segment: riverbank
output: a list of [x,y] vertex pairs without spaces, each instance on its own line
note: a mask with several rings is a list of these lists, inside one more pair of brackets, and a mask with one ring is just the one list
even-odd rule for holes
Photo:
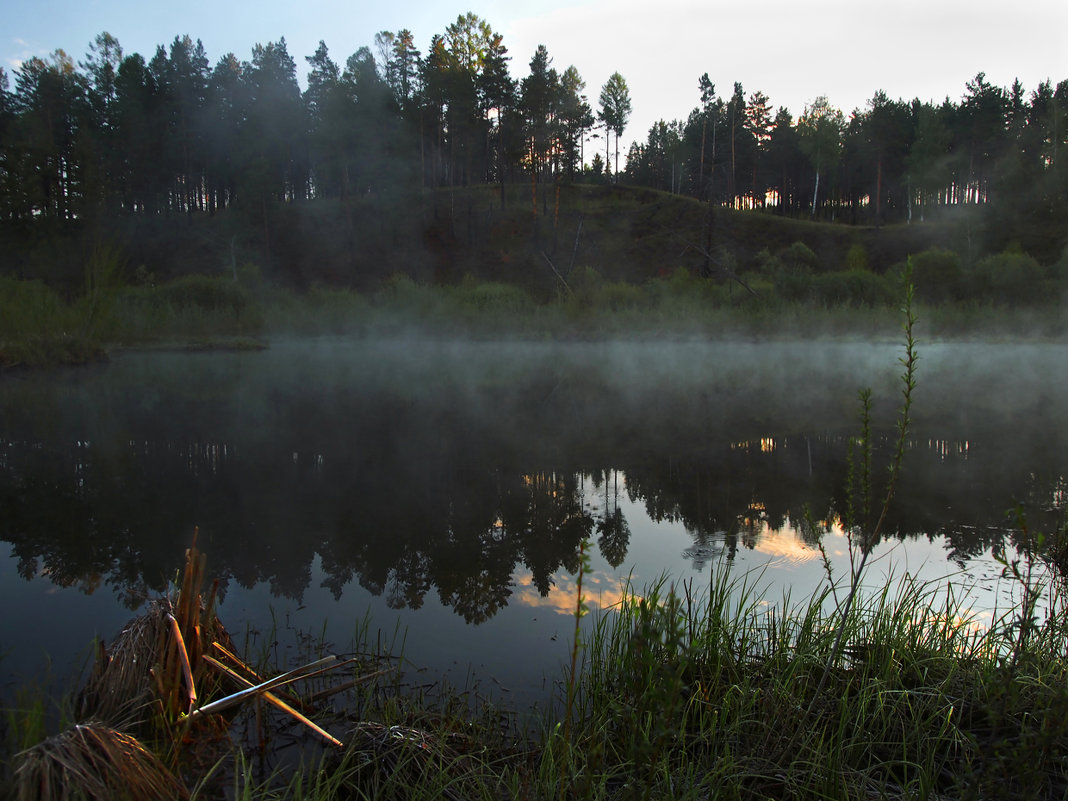
[[[256,349],[279,337],[338,335],[393,338],[403,337],[552,340],[668,340],[742,339],[768,341],[827,338],[883,342],[897,337],[900,321],[891,277],[869,275],[859,284],[876,293],[869,299],[819,291],[790,300],[767,286],[757,295],[681,271],[640,285],[608,281],[590,270],[582,270],[557,296],[539,300],[515,285],[470,280],[454,286],[430,286],[397,276],[373,294],[319,286],[300,293],[194,275],[160,286],[121,287],[66,302],[42,283],[0,280],[0,369],[89,363],[106,359],[111,350],[133,347],[165,347],[209,350]],[[1062,340],[1068,333],[1068,318],[1061,304],[997,305],[986,303],[918,304],[917,335],[924,340]],[[851,276],[822,275],[824,289],[848,285]]]
[[[35,798],[59,797],[25,786],[30,757],[38,778],[46,763],[68,790],[84,779],[70,763],[100,778],[106,768],[93,758],[85,737],[133,748],[141,765],[124,785],[156,789],[158,798],[332,799],[349,798],[822,798],[1060,798],[1068,788],[1068,673],[1063,575],[1038,557],[1007,567],[1017,602],[986,627],[942,588],[902,578],[867,591],[847,609],[848,576],[807,599],[769,599],[756,590],[758,576],[732,573],[729,563],[720,563],[706,593],[666,581],[627,590],[619,604],[597,614],[588,636],[575,627],[572,667],[559,675],[557,703],[532,730],[519,731],[514,711],[491,706],[459,691],[403,682],[366,641],[357,649],[360,659],[335,676],[298,684],[286,700],[325,731],[325,738],[289,713],[251,704],[190,729],[183,715],[121,727],[104,714],[87,715],[93,694],[84,692],[65,732],[42,742],[41,699],[22,698],[3,713],[6,786]],[[196,667],[199,707],[237,688],[224,675]],[[575,601],[575,624],[584,613],[580,570]],[[265,678],[295,665],[258,666]],[[218,640],[207,603],[203,626]],[[87,792],[87,798],[111,797],[114,784],[98,792]],[[121,636],[111,643],[112,666],[119,657]],[[324,656],[314,643],[305,655],[309,661]]]

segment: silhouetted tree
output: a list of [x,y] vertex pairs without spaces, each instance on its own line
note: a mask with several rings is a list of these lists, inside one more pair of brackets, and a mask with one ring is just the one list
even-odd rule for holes
[[841,152],[844,122],[841,111],[830,106],[826,96],[821,96],[805,107],[805,111],[798,122],[799,146],[815,171],[811,210],[811,217],[816,215],[821,172],[825,173],[837,165]]
[[629,90],[625,80],[619,72],[614,72],[602,88],[600,96],[600,108],[599,117],[606,127],[606,131],[611,131],[615,136],[616,145],[615,150],[615,172],[618,178],[619,171],[618,156],[618,140],[628,124],[632,109]]

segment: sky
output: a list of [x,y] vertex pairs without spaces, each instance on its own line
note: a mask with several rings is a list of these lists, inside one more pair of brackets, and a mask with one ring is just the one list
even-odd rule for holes
[[417,0],[390,2],[359,0],[256,0],[187,0],[165,3],[140,0],[0,0],[0,63],[12,82],[20,61],[62,49],[77,61],[84,59],[90,42],[103,30],[117,37],[126,54],[138,51],[147,59],[181,33],[202,40],[212,65],[229,51],[247,61],[254,45],[285,38],[302,83],[308,57],[322,39],[339,65],[360,46],[372,47],[377,31],[411,29],[418,49],[425,54],[432,36],[443,31],[459,15],[472,10],[501,34],[510,54],[512,77],[521,80],[538,45],[544,43],[559,73],[574,64],[587,84],[586,93],[595,111],[600,89],[613,72],[619,71],[629,86],[633,112],[621,142],[621,158],[633,139],[643,141],[656,120],[685,119],[699,102],[698,79],[706,71],[720,96],[728,98],[739,81],[747,98],[758,89],[768,96],[773,109],[784,105],[796,117],[820,94],[848,116],[881,90],[893,99],[961,100],[967,83],[981,70],[993,85],[1008,88],[1018,77],[1028,94],[1043,80],[1068,80],[1068,0],[895,0],[765,0],[759,3],[742,0],[496,0],[492,2]]

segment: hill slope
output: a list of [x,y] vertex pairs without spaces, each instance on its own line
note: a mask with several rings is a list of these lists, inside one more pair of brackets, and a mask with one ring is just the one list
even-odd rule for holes
[[[926,222],[875,228],[783,218],[767,212],[714,209],[692,199],[646,189],[617,186],[512,185],[433,190],[412,196],[360,196],[345,201],[312,199],[263,210],[232,208],[211,216],[122,217],[58,231],[0,230],[7,254],[0,272],[44,280],[76,292],[83,288],[90,255],[104,243],[121,254],[123,281],[163,281],[190,273],[229,275],[251,270],[276,283],[300,288],[319,283],[368,289],[399,273],[419,281],[453,283],[467,276],[517,283],[538,296],[558,285],[553,270],[565,276],[577,268],[590,267],[606,278],[638,283],[683,268],[697,273],[726,275],[724,269],[741,273],[757,268],[763,250],[773,254],[800,241],[815,254],[815,270],[830,271],[863,264],[879,274],[913,254],[935,246],[956,250],[966,261],[982,255],[981,226],[976,221]],[[1050,250],[1058,254],[1064,242],[1056,242]]]

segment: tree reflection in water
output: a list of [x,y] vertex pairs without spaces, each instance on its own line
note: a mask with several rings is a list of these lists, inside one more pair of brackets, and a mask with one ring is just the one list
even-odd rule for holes
[[[413,366],[395,353],[279,351],[298,358],[282,363],[265,354],[225,357],[166,354],[125,357],[109,368],[78,373],[73,383],[43,375],[5,384],[0,391],[0,539],[10,543],[22,578],[45,575],[58,585],[108,590],[133,609],[150,593],[163,591],[195,525],[222,586],[268,584],[277,596],[299,600],[312,582],[312,563],[320,558],[324,585],[338,600],[352,580],[397,608],[419,609],[430,592],[470,623],[487,621],[528,585],[545,598],[560,572],[576,572],[578,543],[591,537],[610,566],[624,565],[635,538],[620,501],[640,504],[653,522],[681,522],[692,537],[692,563],[768,543],[769,532],[791,532],[807,506],[817,519],[830,519],[844,479],[850,398],[825,387],[846,385],[849,358],[829,358],[801,369],[778,357],[761,367],[750,345],[729,350],[686,350],[667,368],[655,352],[623,378],[591,368],[603,358],[566,361],[552,350],[529,362],[449,351]],[[1006,510],[1016,499],[1026,504],[1035,531],[1064,507],[1064,437],[1049,411],[1064,408],[1060,385],[1036,386],[1028,400],[1034,428],[1012,428],[1020,410],[994,407],[987,396],[971,407],[963,378],[957,396],[919,401],[921,411],[888,529],[904,540],[943,536],[949,558],[962,561],[987,550],[1007,534]],[[481,358],[474,376],[457,377]]]

